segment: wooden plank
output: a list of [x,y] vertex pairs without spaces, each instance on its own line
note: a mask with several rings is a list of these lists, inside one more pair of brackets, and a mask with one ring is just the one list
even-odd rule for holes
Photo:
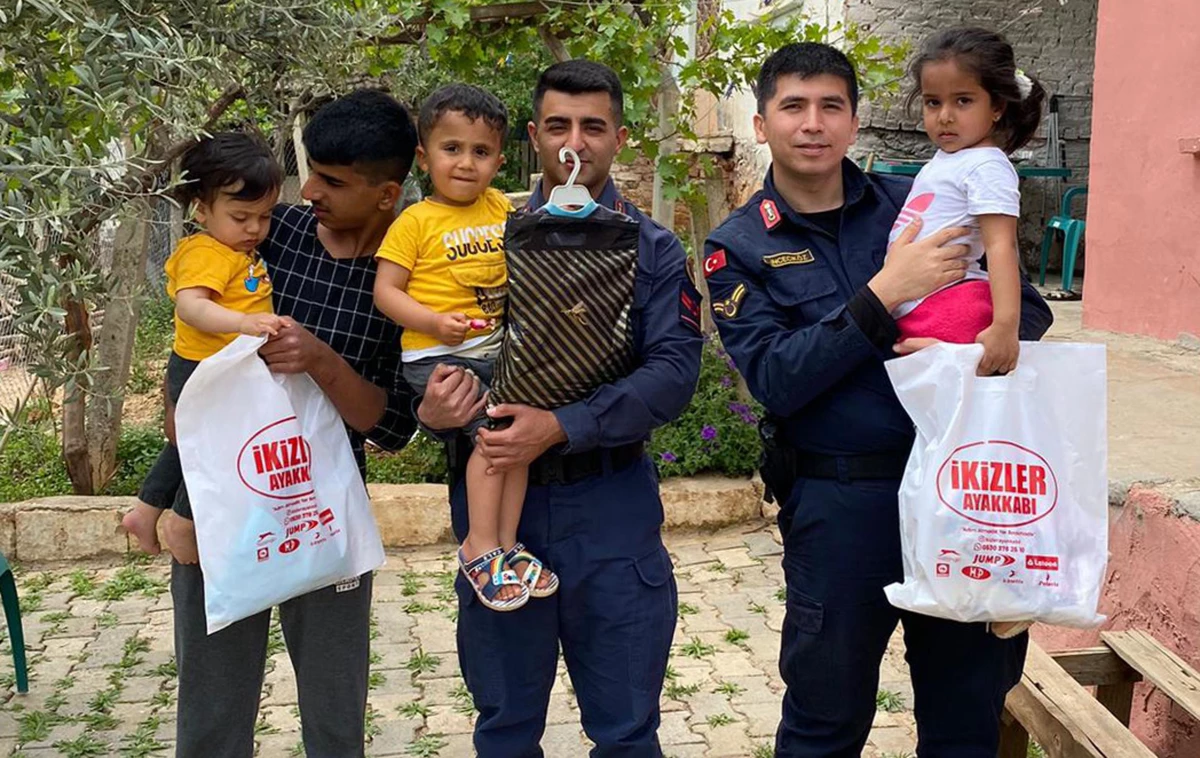
[[1009,694],[1005,707],[1052,758],[1154,758],[1154,754],[1139,741],[1108,711],[1036,644],[1031,641],[1021,682]]
[[1119,632],[1102,632],[1101,640],[1115,651],[1122,659],[1139,672],[1194,718],[1200,719],[1200,675],[1177,655],[1145,632],[1131,630]]
[[1095,686],[1118,685],[1123,683],[1141,681],[1143,676],[1125,662],[1110,648],[1106,646],[1049,652],[1049,655],[1082,686]]

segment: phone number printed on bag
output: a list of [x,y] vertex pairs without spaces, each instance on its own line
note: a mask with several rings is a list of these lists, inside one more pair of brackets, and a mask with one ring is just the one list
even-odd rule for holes
[[953,451],[938,471],[937,484],[939,499],[954,512],[972,522],[989,526],[1010,528],[1028,525],[1045,518],[1054,510],[1058,500],[1058,480],[1046,459],[1034,451],[1012,442],[989,440],[964,445]]
[[277,500],[290,500],[311,494],[313,490],[311,479],[311,448],[301,434],[297,418],[293,416],[275,422],[256,432],[243,446],[238,455],[237,466],[241,480],[246,487],[257,494]]

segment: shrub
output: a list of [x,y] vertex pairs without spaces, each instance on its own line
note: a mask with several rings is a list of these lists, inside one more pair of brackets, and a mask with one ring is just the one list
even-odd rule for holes
[[748,476],[755,470],[761,449],[756,425],[762,410],[755,403],[742,401],[737,392],[738,376],[730,358],[715,340],[709,340],[704,347],[698,386],[692,401],[677,420],[657,430],[652,438],[650,448],[662,477],[687,476],[707,472],[736,476]]

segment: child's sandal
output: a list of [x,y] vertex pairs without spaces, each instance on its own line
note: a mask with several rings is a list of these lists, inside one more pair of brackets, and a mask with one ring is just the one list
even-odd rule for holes
[[[503,549],[498,547],[469,562],[465,561],[461,548],[457,552],[460,570],[467,579],[480,602],[492,610],[504,612],[516,610],[528,602],[530,595],[528,589],[512,570],[506,568]],[[506,586],[520,587],[520,594],[508,599],[501,599],[497,597],[501,589]],[[481,575],[486,575],[489,579],[481,586],[478,580]]]
[[[559,579],[553,572],[546,568],[540,560],[527,551],[523,543],[518,542],[505,554],[505,561],[506,565],[523,562],[527,563],[526,569],[520,580],[528,589],[531,596],[537,598],[549,597],[555,593],[559,586]],[[543,576],[546,580],[546,586],[541,588],[537,587],[539,580]]]

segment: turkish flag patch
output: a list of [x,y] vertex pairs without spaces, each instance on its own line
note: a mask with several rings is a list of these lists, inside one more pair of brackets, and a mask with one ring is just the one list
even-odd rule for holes
[[706,279],[716,272],[727,266],[726,250],[722,249],[718,249],[705,258],[703,265],[704,274]]

